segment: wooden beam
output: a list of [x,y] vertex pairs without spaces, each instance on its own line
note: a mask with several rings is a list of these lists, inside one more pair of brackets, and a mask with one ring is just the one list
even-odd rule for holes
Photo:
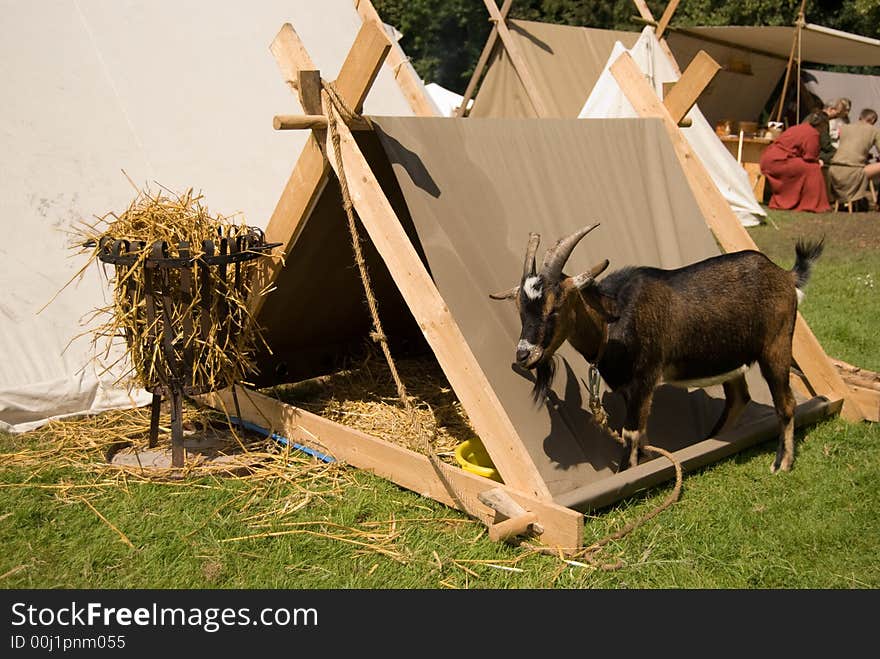
[[[478,83],[480,79],[498,40],[498,36],[497,21],[492,21],[492,27],[464,94],[461,104],[457,110],[455,116],[460,117],[466,116],[468,104],[473,97]],[[505,0],[499,12],[502,22],[506,21],[507,15],[513,0]]]
[[314,114],[307,114],[305,115],[275,115],[273,118],[273,128],[276,130],[294,130],[320,128],[326,128],[328,123],[327,117],[322,114],[312,115]]
[[[609,69],[639,116],[660,118],[663,122],[697,203],[710,228],[724,251],[731,252],[757,248],[753,240],[731,209],[697,155],[693,151],[671,116],[629,54],[624,52]],[[860,409],[853,399],[850,392],[808,326],[798,314],[793,341],[793,357],[812,388],[819,394],[833,400],[844,400],[842,416],[849,420],[861,420],[863,416]]]
[[[323,418],[319,416],[252,391],[238,387],[237,391],[241,415],[244,420],[277,433],[290,441],[329,453],[337,460],[374,473],[412,491],[473,515],[488,526],[495,522],[496,511],[481,502],[479,496],[486,491],[500,489],[525,510],[535,514],[542,531],[540,539],[543,544],[572,552],[583,544],[583,515],[550,501],[539,500],[513,488],[443,463],[441,476],[432,462],[424,455]],[[228,414],[235,408],[229,389],[201,397],[203,402]],[[454,487],[454,493],[450,493],[448,483]]]
[[633,0],[636,7],[641,17],[646,21],[650,22],[654,22],[654,17],[647,4],[646,0]]
[[505,49],[517,74],[534,109],[538,118],[550,117],[529,69],[521,53],[497,7],[494,0],[483,0],[494,22]]
[[701,50],[693,59],[681,77],[664,97],[663,102],[675,123],[679,124],[697,100],[699,96],[712,80],[721,66],[710,56],[706,52]]
[[[442,298],[349,130],[339,117],[338,122],[344,172],[355,210],[432,349],[440,365],[504,482],[524,493],[541,500],[551,500],[551,494]],[[327,154],[334,153],[328,136]],[[330,157],[331,165],[337,171],[336,158]]]
[[667,5],[656,28],[655,33],[658,39],[661,39],[679,3],[679,0],[670,0]]
[[[322,114],[308,114],[304,115],[275,115],[273,118],[273,128],[276,130],[302,130],[306,129],[323,130],[327,128],[328,120],[326,116]],[[355,118],[348,123],[349,129],[357,131],[372,130],[372,125],[366,120]]]
[[300,103],[304,113],[312,115],[323,115],[323,104],[321,94],[322,84],[319,70],[306,70],[302,69],[297,72],[298,92]]
[[290,23],[285,23],[274,38],[270,46],[270,50],[274,56],[284,80],[294,93],[298,88],[298,71],[303,70],[317,70],[316,66]]
[[[436,108],[432,102],[427,96],[427,91],[410,64],[408,59],[397,41],[391,39],[392,45],[391,49],[386,59],[386,64],[391,68],[393,75],[413,112],[417,116],[437,116]],[[355,7],[363,21],[374,21],[382,23],[381,19],[370,0],[354,0]]]
[[[283,265],[283,260],[291,250],[327,181],[329,166],[313,134],[306,143],[278,201],[266,229],[266,242],[281,242],[277,257],[272,259],[262,259],[256,290],[270,291]],[[391,46],[384,32],[376,22],[365,22],[361,27],[336,81],[336,88],[350,108],[360,108]],[[299,70],[316,70],[315,66],[291,24],[285,24],[269,48],[276,57],[285,79],[297,80]],[[254,295],[249,310],[252,317],[258,318],[267,295]]]

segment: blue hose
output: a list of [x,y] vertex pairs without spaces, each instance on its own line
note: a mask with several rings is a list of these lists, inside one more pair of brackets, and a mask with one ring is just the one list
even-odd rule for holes
[[296,449],[327,463],[335,462],[335,458],[300,444],[291,441],[287,438],[280,435],[248,421],[232,416],[230,421],[247,429],[262,434],[286,447],[290,447]]

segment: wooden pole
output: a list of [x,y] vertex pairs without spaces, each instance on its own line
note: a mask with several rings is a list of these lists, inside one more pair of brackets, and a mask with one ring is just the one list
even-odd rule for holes
[[525,60],[522,55],[496,5],[494,0],[483,0],[492,18],[496,23],[497,30],[512,65],[520,80],[538,118],[550,117],[548,112]]
[[679,3],[679,0],[670,0],[666,7],[664,12],[656,28],[655,33],[658,39],[661,39]]
[[[392,41],[391,49],[386,58],[386,62],[412,110],[416,116],[437,116],[435,104],[427,97],[427,91],[410,64],[409,60],[397,41]],[[370,0],[354,0],[355,7],[363,21],[373,21],[381,23],[381,19]]]
[[[368,471],[410,490],[449,506],[459,507],[459,503],[450,494],[446,481],[450,482],[470,513],[476,515],[488,527],[496,522],[496,510],[480,501],[484,492],[500,489],[519,506],[537,516],[541,543],[553,547],[559,547],[566,553],[576,551],[583,543],[583,514],[549,500],[540,500],[506,484],[500,484],[446,463],[441,463],[443,476],[438,475],[436,467],[426,456],[389,442],[244,388],[241,398],[241,415],[246,421],[275,432],[294,443],[319,447],[321,451],[331,454],[337,460]],[[204,402],[219,410],[229,409],[232,403],[228,389],[199,397]]]
[[[776,117],[776,121],[779,122],[784,111],[785,100],[787,93],[791,70],[796,48],[799,42],[800,36],[800,31],[797,26],[794,31],[794,35],[786,68],[786,72],[780,98]],[[803,19],[806,0],[802,0],[796,23],[800,23]]]
[[[460,106],[457,108],[455,116],[460,117],[467,116],[467,107],[475,92],[476,88],[498,39],[497,21],[492,21],[492,27],[488,37],[466,89]],[[513,0],[505,0],[500,10],[501,21],[505,21],[509,10]]]

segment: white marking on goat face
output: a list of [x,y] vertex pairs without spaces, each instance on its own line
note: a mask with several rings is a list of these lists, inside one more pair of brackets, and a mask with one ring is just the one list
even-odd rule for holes
[[517,345],[517,351],[526,351],[530,353],[538,346],[536,346],[527,340],[521,338]]
[[797,299],[797,304],[799,307],[801,303],[805,297],[805,292],[799,288],[796,289]]
[[534,300],[539,299],[542,294],[542,285],[540,277],[536,276],[531,276],[524,281],[522,289],[525,294],[529,299]]

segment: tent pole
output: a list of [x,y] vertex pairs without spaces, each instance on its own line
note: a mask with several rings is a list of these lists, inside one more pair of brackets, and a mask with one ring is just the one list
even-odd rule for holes
[[804,11],[806,0],[802,0],[798,16],[796,23],[796,27],[788,60],[784,82],[779,101],[779,105],[777,110],[776,121],[779,122],[783,114],[789,81],[796,48],[800,40],[800,27],[803,23]]
[[[469,102],[473,97],[478,83],[482,75],[498,39],[498,22],[493,22],[487,41],[479,58],[473,73],[465,91],[461,104],[456,110],[455,117],[462,117],[467,116],[467,107]],[[512,4],[512,0],[505,0],[499,12],[501,16],[502,21],[506,21],[508,12]]]

